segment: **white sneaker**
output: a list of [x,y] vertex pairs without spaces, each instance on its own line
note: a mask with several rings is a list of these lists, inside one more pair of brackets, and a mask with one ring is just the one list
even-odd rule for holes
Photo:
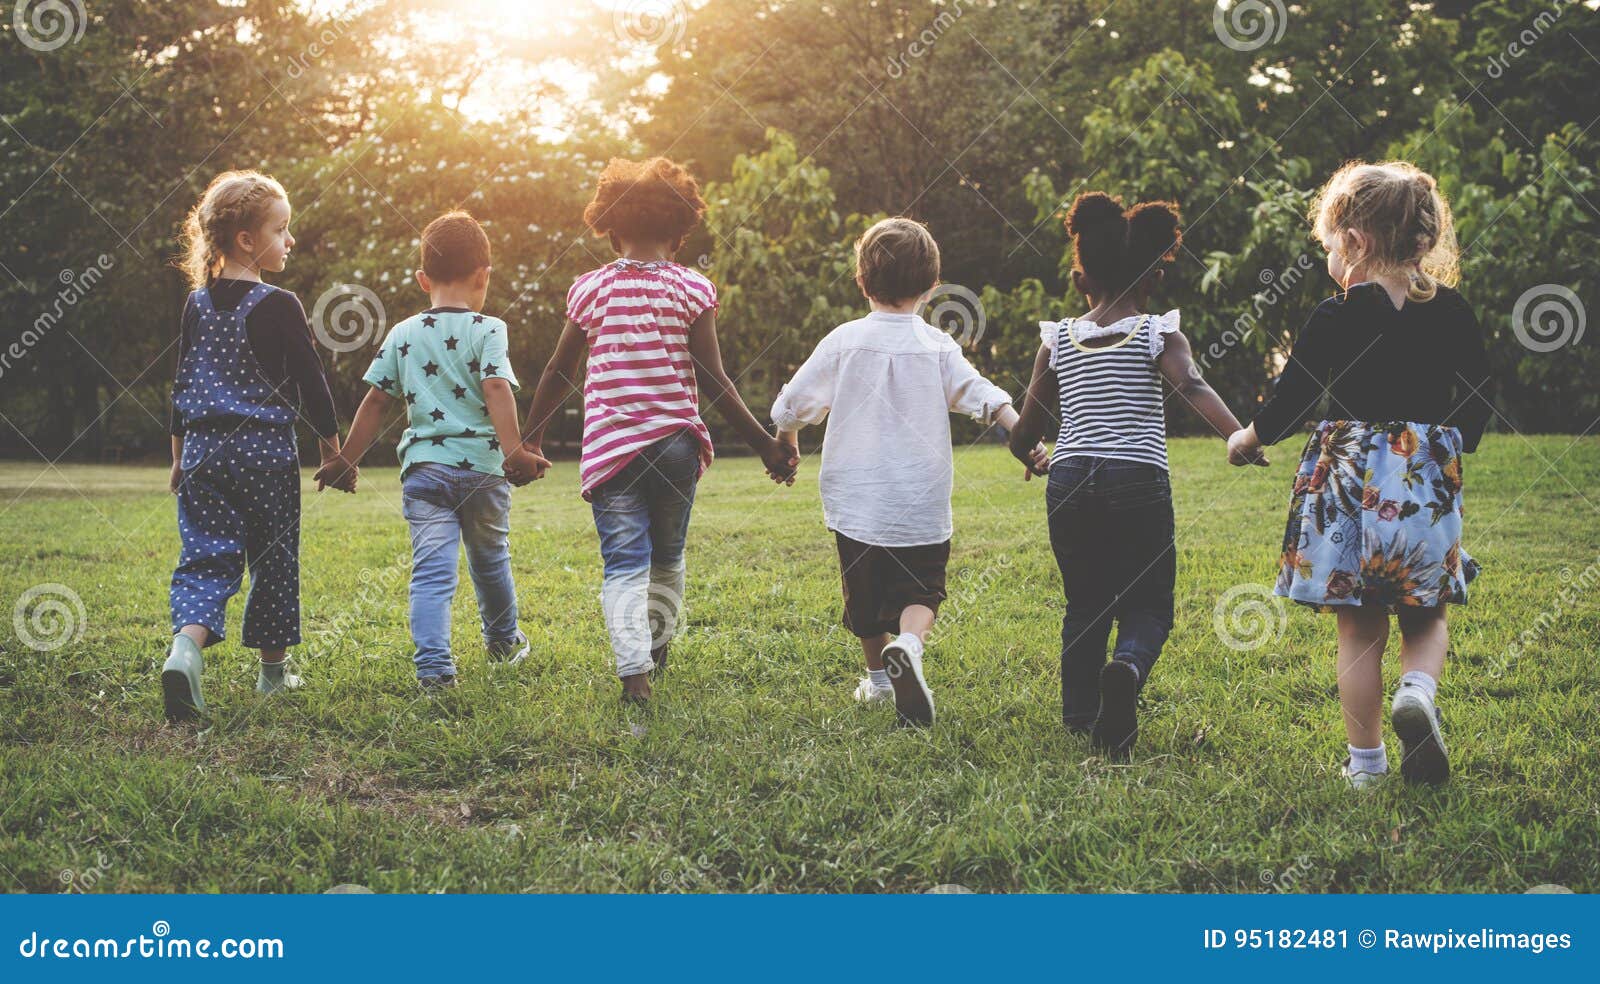
[[893,690],[896,708],[901,723],[915,725],[929,725],[935,718],[934,700],[923,674],[921,642],[916,637],[903,634],[884,648],[882,656]]
[[892,699],[894,691],[892,686],[876,686],[870,677],[862,677],[853,695],[856,702],[864,704],[872,704]]
[[515,666],[521,663],[529,654],[531,646],[528,637],[519,631],[512,639],[487,644],[489,659],[492,664]]
[[1388,775],[1387,771],[1383,772],[1352,771],[1350,760],[1348,757],[1342,765],[1341,773],[1352,789],[1360,791],[1370,790],[1380,785],[1386,780]]
[[1413,686],[1401,686],[1396,693],[1391,706],[1391,723],[1402,744],[1401,774],[1409,782],[1442,785],[1449,777],[1450,771],[1446,748],[1440,731],[1438,710],[1433,702],[1421,688]]

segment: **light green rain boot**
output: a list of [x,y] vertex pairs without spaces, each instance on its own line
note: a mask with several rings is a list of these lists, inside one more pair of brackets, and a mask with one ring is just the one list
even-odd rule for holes
[[201,692],[201,680],[203,661],[200,647],[189,637],[180,633],[174,636],[162,672],[161,679],[166,717],[173,721],[191,720],[206,711]]
[[266,695],[276,694],[283,691],[300,689],[303,685],[303,678],[287,671],[288,658],[272,663],[261,661],[256,689],[260,693]]

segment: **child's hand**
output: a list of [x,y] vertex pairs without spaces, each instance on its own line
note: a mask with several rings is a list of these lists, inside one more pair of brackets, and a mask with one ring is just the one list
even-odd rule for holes
[[1029,481],[1035,475],[1043,477],[1049,475],[1050,459],[1050,452],[1041,441],[1035,445],[1024,462],[1025,466],[1025,481]]
[[540,452],[537,445],[529,445],[525,443],[519,446],[504,456],[503,470],[508,481],[515,487],[521,487],[543,477],[550,463]]
[[355,493],[357,486],[359,469],[340,454],[329,458],[324,458],[314,477],[319,492],[328,487],[337,488],[348,493]]
[[1265,467],[1270,463],[1265,453],[1249,428],[1241,428],[1229,437],[1227,443],[1228,460],[1231,465],[1238,466],[1253,464]]
[[781,437],[770,439],[760,451],[764,466],[768,475],[774,482],[793,486],[800,457],[797,445],[797,437],[793,436],[787,440]]
[[169,491],[175,495],[179,492],[179,488],[183,477],[183,470],[180,463],[176,461],[172,465],[169,480]]

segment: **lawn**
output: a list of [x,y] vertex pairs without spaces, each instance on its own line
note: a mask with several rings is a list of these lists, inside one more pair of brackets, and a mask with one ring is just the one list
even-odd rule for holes
[[[1453,652],[1440,695],[1456,778],[1437,791],[1392,783],[1368,796],[1344,787],[1331,617],[1268,605],[1217,632],[1217,601],[1237,586],[1271,584],[1296,446],[1280,446],[1272,469],[1228,469],[1217,441],[1173,441],[1179,556],[1178,623],[1143,699],[1141,744],[1131,765],[1107,762],[1059,726],[1059,577],[1045,538],[1043,488],[992,445],[958,451],[950,597],[928,653],[941,718],[930,731],[895,730],[892,710],[852,704],[860,650],[841,626],[833,541],[822,525],[813,467],[791,488],[773,488],[750,458],[721,460],[702,481],[689,540],[689,623],[650,711],[621,709],[599,610],[597,540],[570,461],[515,496],[512,552],[531,658],[516,669],[488,666],[465,582],[454,609],[463,687],[426,697],[412,683],[406,622],[407,539],[395,470],[366,470],[358,496],[306,491],[302,557],[305,643],[295,654],[309,688],[281,699],[257,699],[252,655],[235,644],[242,604],[230,609],[230,641],[208,651],[206,727],[165,725],[157,679],[168,636],[166,586],[179,547],[165,469],[0,464],[0,617],[37,584],[63,584],[81,599],[84,621],[0,622],[0,881],[8,890],[317,892],[348,882],[383,891],[919,891],[954,883],[980,891],[1522,891],[1545,882],[1600,891],[1600,757],[1595,750],[1600,637],[1600,438],[1494,436],[1466,463],[1467,549],[1485,564],[1469,606],[1452,613]],[[41,653],[20,636],[57,642]],[[1228,607],[1258,597],[1241,587]]]

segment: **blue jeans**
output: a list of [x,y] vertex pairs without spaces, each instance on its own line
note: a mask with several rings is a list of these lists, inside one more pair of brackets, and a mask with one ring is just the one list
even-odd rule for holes
[[410,526],[413,564],[410,587],[410,625],[415,647],[414,661],[419,679],[457,674],[451,655],[451,607],[458,579],[458,545],[464,541],[471,578],[476,592],[484,639],[490,646],[519,638],[517,602],[510,566],[509,535],[510,485],[504,478],[436,463],[425,463],[409,469],[402,480],[403,513]]
[[650,671],[654,663],[652,652],[666,646],[674,636],[682,608],[685,579],[684,545],[699,474],[700,443],[692,430],[684,429],[645,448],[618,472],[590,494],[604,567],[602,605],[620,678]]
[[1114,619],[1118,633],[1113,657],[1133,664],[1143,687],[1173,625],[1175,572],[1174,519],[1168,473],[1157,466],[1114,459],[1075,455],[1051,466],[1046,492],[1051,546],[1062,574],[1066,606],[1062,627],[1061,676],[1064,722],[1070,729],[1091,726],[1099,706],[1099,674],[1106,661],[1106,646]]

